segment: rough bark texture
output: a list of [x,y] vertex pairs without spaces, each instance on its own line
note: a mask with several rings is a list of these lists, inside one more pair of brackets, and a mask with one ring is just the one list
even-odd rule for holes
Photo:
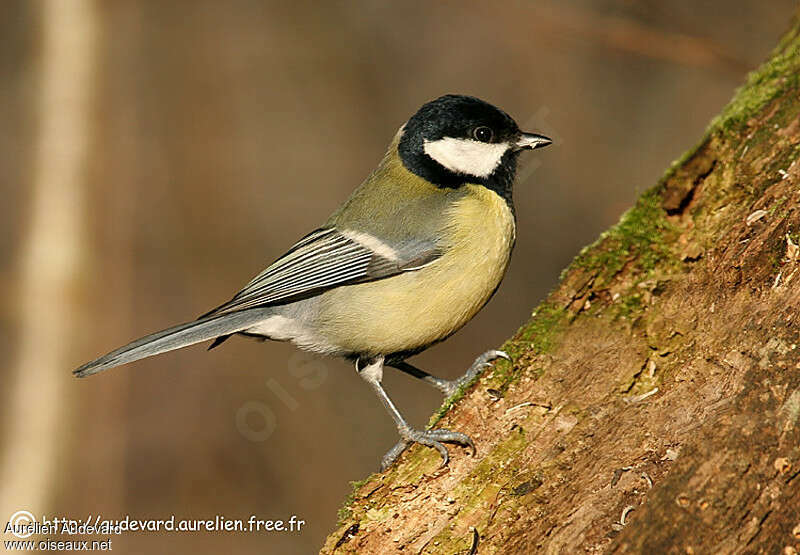
[[580,254],[563,275],[561,283],[505,347],[514,363],[498,362],[462,397],[446,405],[434,420],[437,425],[466,432],[474,438],[479,449],[475,458],[454,447],[449,468],[439,468],[439,454],[426,448],[412,448],[393,469],[359,483],[342,513],[341,525],[327,540],[322,553],[469,553],[474,544],[472,528],[478,532],[478,553],[591,552],[676,553],[796,553],[800,548],[800,340],[797,329],[800,303],[800,114],[800,37],[797,21],[766,64],[757,70],[709,129],[708,134],[626,213],[618,224]]

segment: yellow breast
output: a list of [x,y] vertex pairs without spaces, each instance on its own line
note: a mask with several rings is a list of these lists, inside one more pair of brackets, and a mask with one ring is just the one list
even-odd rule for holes
[[319,326],[329,342],[351,352],[369,354],[388,354],[419,349],[446,338],[469,321],[489,299],[505,274],[515,237],[515,225],[513,213],[505,201],[493,191],[479,185],[463,185],[453,197],[442,219],[441,237],[444,254],[424,268],[386,279],[332,290],[322,295]]

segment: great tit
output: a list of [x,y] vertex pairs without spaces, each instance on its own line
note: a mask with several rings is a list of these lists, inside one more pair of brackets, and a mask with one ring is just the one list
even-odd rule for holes
[[522,132],[511,116],[487,102],[470,96],[446,95],[426,103],[399,129],[377,168],[322,226],[308,234],[248,283],[234,298],[195,320],[138,339],[74,370],[75,376],[84,377],[130,362],[212,339],[211,349],[235,334],[292,342],[304,350],[351,359],[359,375],[373,388],[395,422],[402,440],[383,457],[381,468],[386,469],[411,444],[418,443],[437,449],[446,465],[449,457],[444,442],[476,447],[466,434],[442,429],[417,430],[408,425],[381,385],[384,365],[393,367],[424,380],[448,396],[474,377],[493,359],[506,354],[492,350],[480,355],[464,376],[454,382],[437,378],[409,364],[406,359],[443,340],[465,325],[487,302],[498,287],[506,271],[515,241],[515,218],[512,189],[519,152],[551,145],[551,139],[539,134]]

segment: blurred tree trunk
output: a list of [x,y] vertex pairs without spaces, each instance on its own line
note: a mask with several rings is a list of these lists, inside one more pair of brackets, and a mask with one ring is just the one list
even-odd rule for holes
[[0,469],[0,513],[7,517],[18,510],[28,510],[37,515],[47,510],[52,496],[63,444],[68,439],[69,393],[64,386],[71,381],[68,372],[74,360],[67,355],[80,326],[77,296],[81,275],[79,270],[84,262],[86,193],[86,178],[90,131],[89,116],[95,82],[95,7],[90,1],[73,1],[39,3],[40,39],[35,157],[30,186],[31,200],[19,266],[17,297],[18,301],[20,349],[6,388],[9,401],[5,408],[3,450]]
[[800,405],[800,175],[800,27],[796,18],[791,31],[709,128],[706,136],[624,215],[621,221],[575,259],[554,291],[505,347],[514,363],[498,362],[435,424],[471,434],[479,448],[475,458],[454,447],[449,468],[441,469],[437,452],[415,446],[394,467],[359,484],[341,516],[341,526],[329,536],[321,552],[408,553],[468,553],[476,541],[478,553],[592,552],[679,553],[800,552]]

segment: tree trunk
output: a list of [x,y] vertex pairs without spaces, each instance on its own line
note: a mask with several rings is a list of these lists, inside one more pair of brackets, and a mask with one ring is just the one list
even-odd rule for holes
[[563,275],[560,284],[505,346],[514,363],[498,362],[460,399],[434,419],[436,425],[469,433],[478,445],[475,458],[454,447],[449,468],[442,468],[436,451],[414,446],[394,467],[357,485],[341,516],[341,525],[326,541],[322,553],[475,553],[509,553],[559,552],[710,553],[797,553],[800,549],[800,343],[797,328],[800,305],[800,86],[800,23],[797,19],[768,62],[752,74],[728,107],[712,123],[705,137],[593,245],[583,250]]

